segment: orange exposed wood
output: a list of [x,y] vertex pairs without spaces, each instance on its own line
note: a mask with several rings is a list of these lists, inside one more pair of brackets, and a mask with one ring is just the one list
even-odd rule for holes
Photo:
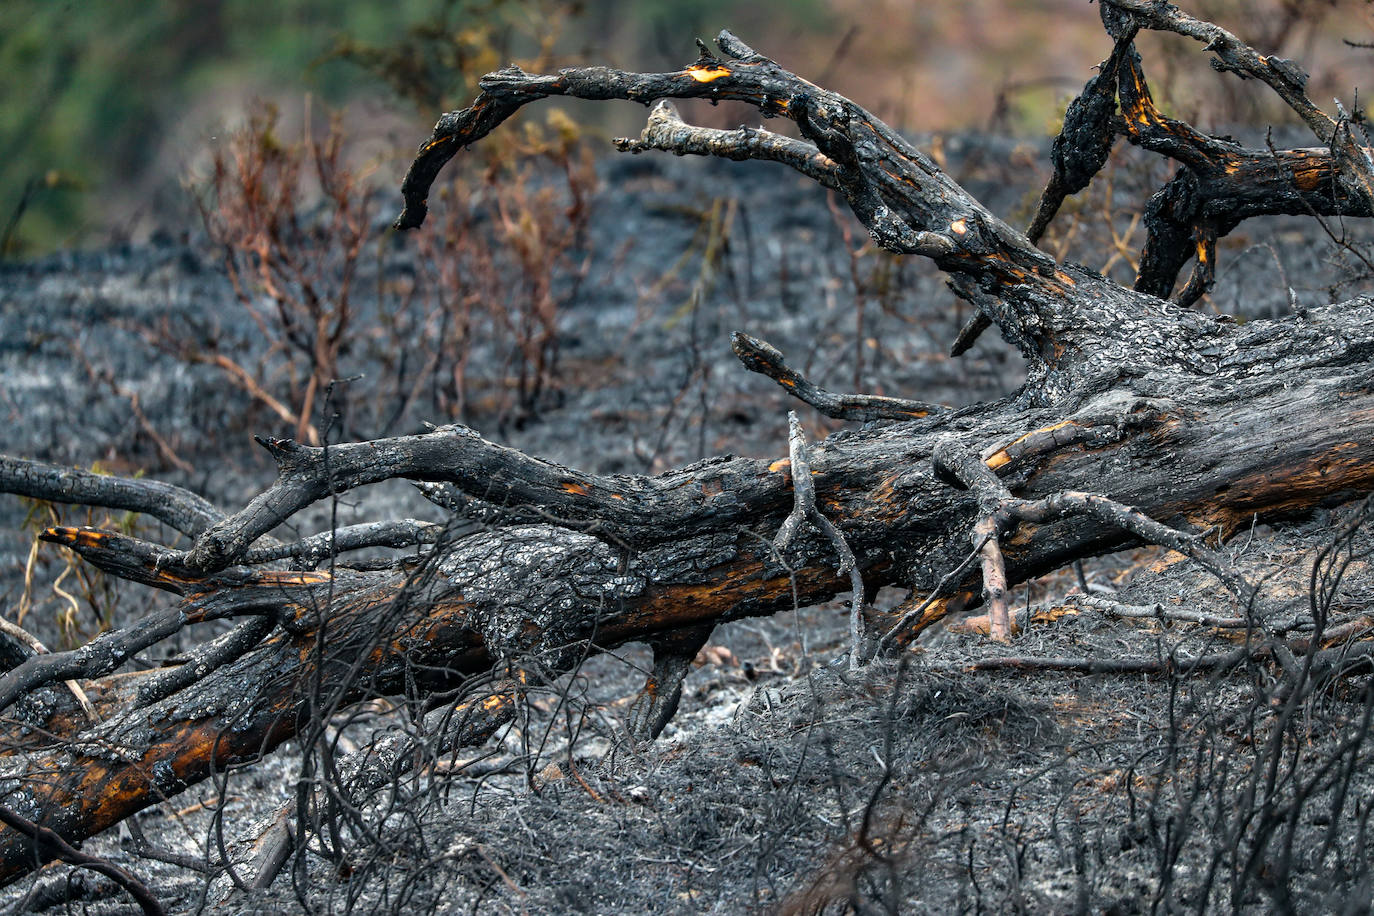
[[1071,420],[1065,420],[1046,427],[1031,431],[1019,437],[996,451],[985,460],[985,464],[991,469],[996,470],[1004,466],[1012,460],[1009,451],[1022,442],[1034,436],[1055,431],[1070,426],[1077,425]]
[[688,68],[687,72],[692,78],[698,82],[705,83],[711,82],[722,77],[728,76],[732,73],[728,68],[701,65]]

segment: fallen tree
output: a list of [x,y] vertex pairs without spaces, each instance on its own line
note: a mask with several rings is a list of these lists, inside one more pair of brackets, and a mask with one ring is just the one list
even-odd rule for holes
[[[1101,10],[1115,50],[1069,109],[1054,148],[1054,177],[1026,234],[993,215],[905,139],[855,103],[804,81],[727,33],[685,70],[651,75],[591,67],[535,76],[511,67],[488,76],[472,107],[442,117],[406,176],[401,229],[423,223],[428,190],[445,163],[526,105],[551,96],[655,102],[645,132],[619,149],[780,161],[838,193],[884,249],[931,258],[978,313],[955,349],[992,325],[1027,358],[1028,383],[1004,400],[956,410],[912,400],[831,393],[812,384],[767,343],[737,333],[732,344],[741,361],[833,418],[883,421],[809,444],[795,422],[785,460],[716,459],[650,478],[585,474],[499,446],[464,428],[320,448],[266,438],[279,479],[240,511],[226,515],[193,494],[151,481],[110,478],[14,458],[0,458],[0,489],[29,497],[145,512],[195,540],[184,552],[109,531],[59,527],[41,534],[109,573],[180,596],[173,607],[68,652],[44,653],[14,633],[0,686],[6,741],[0,761],[0,802],[13,814],[0,834],[0,880],[13,880],[78,841],[229,767],[257,759],[290,738],[313,743],[331,714],[376,695],[420,697],[434,746],[447,749],[487,737],[509,717],[524,683],[555,678],[595,651],[644,640],[656,654],[635,723],[641,737],[655,736],[675,711],[684,669],[718,623],[852,594],[850,665],[899,649],[946,615],[986,602],[989,635],[1011,637],[1007,587],[1078,559],[1148,542],[1184,552],[1208,568],[1235,597],[1245,643],[1206,669],[1258,659],[1276,664],[1291,696],[1373,654],[1374,620],[1279,621],[1262,593],[1212,547],[1250,524],[1352,499],[1374,490],[1374,302],[1360,298],[1242,324],[1187,308],[1212,284],[1218,239],[1248,217],[1275,213],[1371,215],[1374,166],[1345,113],[1333,119],[1308,101],[1297,65],[1257,53],[1220,28],[1148,0],[1109,0]],[[1205,42],[1217,68],[1264,81],[1315,131],[1319,148],[1250,150],[1164,117],[1155,109],[1133,40],[1141,28],[1175,32]],[[1181,164],[1147,209],[1148,234],[1135,290],[1049,256],[1034,245],[1065,198],[1090,183],[1119,136]],[[269,535],[295,512],[353,489],[397,477],[413,481],[456,519],[447,527],[402,520],[341,529],[289,544]],[[797,124],[802,140],[748,127],[726,132],[689,126],[666,99],[738,100]],[[331,775],[338,794],[354,801],[415,760],[403,743],[366,752]],[[192,624],[235,619],[238,625],[162,670],[122,671],[129,658]],[[298,831],[286,816],[266,831],[248,883],[270,883]],[[420,558],[381,568],[350,568],[339,555],[361,547],[424,544]],[[910,593],[895,610],[874,609],[870,595],[886,584]],[[1192,276],[1172,293],[1190,259]]]

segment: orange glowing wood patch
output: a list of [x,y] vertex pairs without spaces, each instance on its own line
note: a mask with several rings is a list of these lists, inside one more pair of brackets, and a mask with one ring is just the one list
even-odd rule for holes
[[109,540],[108,535],[103,532],[94,530],[67,526],[57,526],[45,529],[42,534],[44,538],[72,547],[92,548],[104,546]]
[[790,470],[790,458],[784,458],[773,462],[769,465],[768,470],[771,472],[780,472]]
[[255,584],[264,585],[278,585],[282,586],[319,584],[329,582],[333,577],[326,571],[259,571],[256,575]]
[[688,68],[687,72],[696,82],[707,83],[731,74],[731,70],[721,67],[696,66]]
[[589,494],[589,489],[585,486],[579,483],[569,481],[561,483],[561,489],[568,493],[575,495],[582,495],[584,496]]
[[1300,191],[1309,192],[1315,190],[1319,185],[1322,175],[1321,170],[1316,167],[1310,167],[1295,171],[1294,176],[1295,182]]
[[1072,420],[1065,420],[1047,427],[1029,432],[1007,444],[985,460],[986,467],[995,470],[1006,464],[1012,459],[1008,451],[1023,441],[1038,434],[1048,433],[1068,426],[1076,425]]

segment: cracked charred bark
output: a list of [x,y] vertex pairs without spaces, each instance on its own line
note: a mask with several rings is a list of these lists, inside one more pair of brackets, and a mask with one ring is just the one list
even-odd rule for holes
[[[1159,3],[1105,1],[1101,13],[1118,46],[1066,115],[1051,182],[1029,238],[992,214],[906,140],[857,104],[797,77],[726,32],[686,70],[648,75],[596,67],[535,76],[511,67],[487,76],[472,107],[442,117],[405,178],[402,229],[423,223],[429,186],[448,160],[528,104],[552,96],[656,102],[640,139],[617,141],[620,148],[780,161],[839,193],[883,248],[933,258],[957,292],[1028,359],[1029,382],[1002,401],[953,410],[909,400],[832,394],[809,383],[764,342],[737,337],[740,360],[835,417],[886,419],[805,447],[814,492],[802,506],[788,460],[715,459],[650,478],[589,475],[504,448],[458,426],[414,436],[318,448],[263,439],[279,468],[278,481],[239,512],[225,516],[192,494],[145,480],[115,480],[11,458],[0,459],[0,489],[33,497],[147,511],[196,540],[185,552],[102,531],[53,527],[42,534],[114,574],[183,596],[175,611],[102,636],[73,653],[27,654],[0,678],[6,749],[0,753],[0,803],[31,822],[76,842],[227,767],[259,757],[306,728],[316,710],[421,689],[434,695],[497,669],[562,673],[591,651],[644,640],[659,652],[636,727],[653,735],[673,713],[684,659],[717,624],[851,591],[846,549],[865,591],[897,584],[913,596],[891,616],[867,615],[882,648],[898,648],[953,610],[978,604],[985,576],[1009,584],[1149,537],[1200,553],[1202,532],[1222,539],[1261,520],[1355,498],[1374,488],[1374,301],[1364,297],[1243,325],[1183,307],[1208,286],[1216,239],[1246,217],[1281,211],[1369,215],[1371,165],[1343,118],[1329,118],[1307,100],[1295,65],[1256,55],[1235,37]],[[1132,40],[1139,28],[1168,30],[1206,41],[1223,68],[1266,80],[1317,132],[1321,149],[1254,152],[1209,137],[1155,113]],[[1082,266],[1056,262],[1033,244],[1066,195],[1088,185],[1118,134],[1184,167],[1158,197],[1137,290],[1123,287]],[[310,503],[387,478],[407,478],[471,524],[438,529],[410,522],[340,532],[332,550],[369,544],[426,544],[418,561],[385,569],[286,570],[278,558],[330,555],[328,535],[293,545],[263,544],[269,532]],[[759,129],[711,130],[686,125],[666,99],[736,99],[796,123],[800,141]],[[119,667],[134,653],[192,622],[231,617],[245,622],[168,670],[128,673]],[[13,880],[54,853],[14,827],[0,831],[0,880]],[[445,730],[452,743],[481,739],[500,724],[510,687],[501,688],[481,725]],[[1177,303],[1164,300],[1189,257],[1198,265]],[[77,678],[90,701],[85,709],[62,682]]]

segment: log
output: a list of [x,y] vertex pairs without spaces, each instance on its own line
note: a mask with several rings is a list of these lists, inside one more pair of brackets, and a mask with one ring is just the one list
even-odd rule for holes
[[[1080,265],[1057,263],[1024,234],[992,214],[902,136],[855,103],[797,77],[726,31],[686,69],[647,75],[592,66],[536,76],[510,67],[487,76],[472,107],[442,117],[405,178],[401,229],[422,225],[429,188],[446,162],[525,106],[551,96],[656,102],[644,134],[620,148],[779,161],[839,192],[881,247],[933,259],[962,297],[1027,358],[1029,381],[1005,399],[956,410],[905,399],[833,394],[810,383],[765,342],[736,337],[740,360],[835,416],[871,421],[811,444],[795,429],[787,459],[713,459],[653,477],[586,474],[506,448],[462,427],[324,448],[264,438],[279,478],[238,513],[224,514],[192,494],[147,481],[113,480],[14,458],[0,458],[0,489],[32,497],[151,511],[197,540],[182,551],[111,532],[52,527],[42,534],[104,571],[181,596],[173,611],[101,636],[75,652],[33,655],[0,676],[5,751],[0,751],[0,805],[72,844],[229,767],[258,759],[334,710],[376,695],[442,697],[473,682],[509,684],[513,668],[554,679],[589,653],[643,640],[657,650],[640,736],[653,735],[673,713],[684,663],[717,624],[851,593],[857,622],[849,662],[902,647],[953,610],[975,605],[987,587],[995,637],[1008,637],[1002,589],[1075,560],[1144,542],[1163,543],[1208,564],[1261,631],[1260,594],[1207,546],[1259,521],[1299,514],[1374,492],[1374,302],[1365,297],[1244,324],[1184,307],[1210,275],[1196,272],[1176,301],[1166,301],[1186,256],[1213,263],[1216,238],[1247,217],[1285,207],[1369,212],[1367,155],[1307,99],[1293,73],[1212,26],[1150,3],[1103,0],[1102,16],[1118,45],[1067,117],[1038,223],[1048,223],[1066,194],[1090,181],[1117,133],[1186,166],[1161,195],[1192,201],[1158,206],[1137,288],[1125,288]],[[1246,151],[1156,115],[1132,41],[1141,27],[1204,37],[1228,68],[1263,78],[1316,129],[1324,150]],[[384,524],[286,545],[265,542],[267,534],[306,505],[396,477],[413,481],[475,525]],[[688,126],[665,99],[736,99],[796,123],[800,141],[757,129],[711,130]],[[122,671],[128,657],[185,626],[219,618],[241,623],[168,670]],[[397,543],[426,544],[419,560],[382,569],[284,569],[282,557],[336,557],[339,549]],[[12,881],[52,856],[54,846],[11,826],[0,830],[0,882]],[[1297,645],[1278,640],[1239,658],[1274,659],[1299,689],[1293,654],[1320,651],[1319,638]],[[886,617],[864,607],[864,594],[887,584],[910,591],[909,603]],[[77,678],[99,719],[91,722],[60,685]],[[792,467],[810,470],[799,487]]]

